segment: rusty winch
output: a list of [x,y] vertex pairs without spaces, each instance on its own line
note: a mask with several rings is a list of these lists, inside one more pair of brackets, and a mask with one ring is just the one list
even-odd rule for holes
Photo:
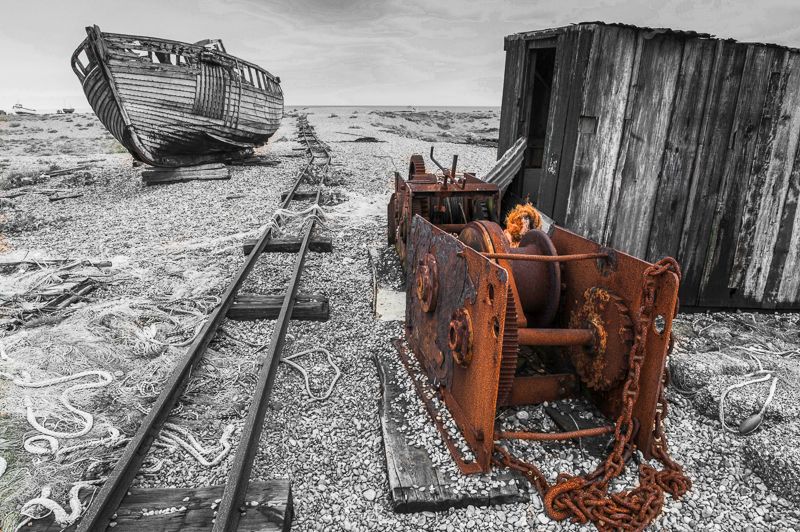
[[[450,450],[463,473],[488,471],[493,464],[521,470],[541,493],[549,516],[555,519],[572,518],[579,522],[593,521],[602,530],[642,529],[660,512],[665,490],[678,497],[691,486],[680,467],[668,457],[662,423],[667,408],[663,393],[666,359],[671,343],[671,323],[676,312],[680,272],[672,258],[652,264],[598,244],[551,223],[547,229],[528,227],[516,241],[493,220],[466,220],[455,237],[453,227],[441,228],[416,215],[403,236],[397,225],[398,242],[405,236],[407,294],[406,329],[407,342],[450,412],[475,457],[470,462],[453,445]],[[614,450],[595,472],[585,476],[561,475],[552,486],[537,468],[512,456],[501,443],[510,439],[557,440],[614,433]],[[538,403],[579,396],[585,397],[615,424],[565,433],[502,432],[495,425],[497,408]],[[609,496],[608,485],[622,471],[635,448],[665,465],[661,471],[642,464],[639,488]],[[411,202],[411,214],[423,214]],[[416,190],[408,191],[406,198],[416,198]],[[404,185],[411,189],[417,175]]]
[[452,233],[459,233],[469,221],[484,219],[497,221],[499,219],[500,195],[497,185],[485,182],[477,178],[473,172],[456,173],[458,156],[454,155],[450,169],[443,167],[434,157],[434,150],[432,146],[429,158],[440,168],[441,176],[427,171],[424,160],[420,154],[411,156],[407,180],[403,178],[399,173],[395,173],[395,191],[390,198],[387,215],[388,221],[388,243],[395,245],[402,262],[404,263],[412,219],[414,215],[419,215],[443,230]]

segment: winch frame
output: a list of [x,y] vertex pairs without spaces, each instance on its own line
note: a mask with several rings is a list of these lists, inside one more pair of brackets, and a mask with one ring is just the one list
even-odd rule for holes
[[[407,282],[406,335],[411,349],[438,389],[461,432],[476,457],[477,468],[454,456],[465,473],[490,470],[495,438],[494,420],[497,406],[532,404],[583,394],[611,419],[616,419],[622,410],[624,381],[615,382],[606,389],[589,389],[575,371],[514,378],[508,398],[499,397],[502,362],[518,344],[574,346],[587,345],[596,341],[598,327],[582,327],[581,316],[591,302],[593,290],[601,290],[613,296],[608,304],[623,308],[633,325],[640,319],[643,274],[650,264],[618,251],[610,250],[553,224],[548,233],[558,253],[561,276],[561,304],[553,326],[546,328],[517,327],[517,308],[514,304],[512,262],[536,260],[536,256],[518,255],[507,258],[490,258],[504,255],[482,254],[416,215],[411,227],[407,260]],[[632,440],[647,458],[651,456],[657,407],[669,349],[672,320],[677,308],[678,277],[672,271],[655,278],[654,311],[660,326],[647,336],[639,380],[639,393],[633,408],[633,417],[641,428]],[[602,356],[625,364],[632,341],[632,330],[624,330],[619,319],[615,323],[619,330],[601,331],[607,338],[621,337],[615,342],[610,342]],[[437,360],[451,372],[433,372]],[[469,345],[471,352],[465,357],[463,345]],[[430,295],[434,285],[438,293]]]
[[[469,221],[479,219],[500,220],[500,191],[496,184],[484,182],[470,172],[456,173],[457,156],[454,156],[452,167],[448,169],[436,163],[442,170],[440,175],[428,172],[421,154],[411,156],[408,175],[405,179],[395,171],[395,191],[391,196],[387,209],[388,229],[388,243],[395,246],[404,268],[412,220],[415,215],[419,215],[443,230],[452,233],[459,233]],[[457,205],[461,211],[457,215],[458,221],[447,219]],[[431,159],[436,162],[431,148]]]

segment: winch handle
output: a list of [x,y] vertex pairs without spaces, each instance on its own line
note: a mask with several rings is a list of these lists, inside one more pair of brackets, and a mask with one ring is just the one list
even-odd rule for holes
[[450,170],[447,169],[440,164],[434,157],[434,146],[431,145],[430,158],[442,172],[444,176],[444,186],[447,187],[448,175],[451,181],[455,184],[455,178],[458,156],[457,154],[453,156],[452,165]]

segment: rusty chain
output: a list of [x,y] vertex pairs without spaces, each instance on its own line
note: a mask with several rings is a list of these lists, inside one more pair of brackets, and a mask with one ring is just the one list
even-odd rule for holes
[[501,457],[492,459],[495,464],[520,471],[541,494],[547,515],[556,521],[570,518],[575,522],[583,524],[591,521],[601,531],[619,530],[640,531],[647,527],[662,510],[665,491],[675,498],[679,498],[691,488],[691,481],[676,462],[669,456],[663,426],[667,411],[663,379],[660,387],[650,452],[664,467],[660,471],[647,464],[639,465],[639,486],[628,491],[608,493],[609,483],[623,472],[627,460],[635,448],[631,442],[635,429],[633,407],[639,395],[639,381],[648,333],[654,322],[655,284],[657,277],[669,271],[681,276],[679,265],[673,258],[665,258],[646,269],[643,275],[642,300],[640,315],[636,326],[635,337],[629,356],[629,368],[623,391],[623,407],[615,425],[614,447],[608,457],[595,471],[584,476],[578,476],[562,473],[558,475],[555,484],[549,485],[545,477],[537,467],[512,456],[505,448],[495,444],[495,452]]

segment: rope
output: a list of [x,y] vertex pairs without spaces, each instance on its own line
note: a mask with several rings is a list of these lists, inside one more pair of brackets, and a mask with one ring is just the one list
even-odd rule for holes
[[[24,449],[30,453],[42,455],[56,453],[59,445],[57,439],[49,435],[39,434],[25,439],[23,443]],[[38,445],[34,445],[34,443],[40,441],[46,441],[50,448],[45,448]]]
[[[309,402],[322,401],[328,399],[332,393],[335,385],[341,375],[341,371],[335,363],[331,354],[328,350],[320,347],[316,347],[308,350],[282,357],[281,361],[286,363],[291,367],[300,372],[303,376],[305,383],[306,390],[311,398]],[[322,395],[317,396],[311,391],[308,373],[303,367],[293,361],[293,359],[315,352],[322,352],[326,354],[328,362],[335,372],[335,375],[330,384],[326,392]]]
[[[228,454],[232,446],[229,440],[235,429],[235,425],[227,425],[222,435],[219,440],[222,449],[216,457],[209,461],[203,456],[213,452],[213,448],[207,449],[189,432],[185,429],[173,423],[165,423],[159,438],[161,447],[171,446],[172,447],[181,447],[185,450],[202,465],[206,467],[212,467],[218,465]],[[160,468],[160,463],[156,467]],[[181,438],[182,435],[185,439]]]
[[[304,378],[305,387],[312,402],[325,400],[329,398],[332,393],[334,387],[341,375],[341,370],[335,363],[331,354],[327,349],[318,347],[282,357],[281,362],[285,362],[300,373]],[[335,371],[335,375],[325,394],[318,396],[313,393],[310,387],[310,380],[307,371],[293,360],[294,359],[314,352],[322,352],[326,354],[329,364]],[[270,344],[256,344],[240,338],[226,329],[221,329],[223,333],[236,342],[251,347],[257,348],[255,352],[258,353]],[[293,335],[287,334],[286,337],[294,341]]]
[[127,442],[130,438],[122,437],[120,431],[109,424],[108,429],[110,435],[104,438],[101,438],[58,449],[55,453],[55,458],[59,459],[65,455],[73,452],[101,445],[109,448],[114,447]]
[[55,438],[63,438],[68,439],[80,437],[88,433],[92,428],[94,420],[92,415],[73,406],[68,397],[75,392],[82,390],[104,387],[113,382],[113,376],[108,372],[100,370],[90,370],[67,376],[58,377],[31,383],[29,375],[25,374],[26,380],[19,379],[6,372],[0,372],[0,376],[10,380],[16,385],[25,388],[41,388],[51,386],[93,375],[99,376],[99,381],[74,385],[64,390],[60,396],[60,401],[65,408],[83,420],[84,425],[82,429],[70,432],[61,432],[48,429],[39,423],[34,412],[30,398],[25,397],[26,417],[29,423],[34,429],[43,434]]
[[[724,429],[732,433],[745,434],[751,432],[760,425],[767,407],[773,399],[777,387],[778,377],[774,375],[771,371],[761,369],[745,375],[749,380],[728,386],[723,392],[720,398],[719,409],[719,419]],[[750,429],[745,431],[744,422],[736,429],[732,428],[725,422],[724,405],[727,396],[731,391],[751,385],[767,381],[772,380],[768,395],[760,410],[755,415],[758,419],[758,424]],[[754,416],[750,416],[746,421]]]
[[[81,490],[85,488],[92,487],[97,481],[82,481],[74,484],[69,493],[69,500],[70,512],[68,515],[61,505],[49,498],[51,490],[49,486],[43,486],[40,497],[34,498],[25,503],[19,511],[20,514],[35,520],[41,519],[52,513],[56,522],[63,527],[68,527],[75,523],[80,516],[82,511],[82,505],[79,496]],[[48,510],[48,513],[40,515],[35,515],[30,512],[37,506],[41,506]],[[16,530],[20,530],[28,521],[23,521]]]

